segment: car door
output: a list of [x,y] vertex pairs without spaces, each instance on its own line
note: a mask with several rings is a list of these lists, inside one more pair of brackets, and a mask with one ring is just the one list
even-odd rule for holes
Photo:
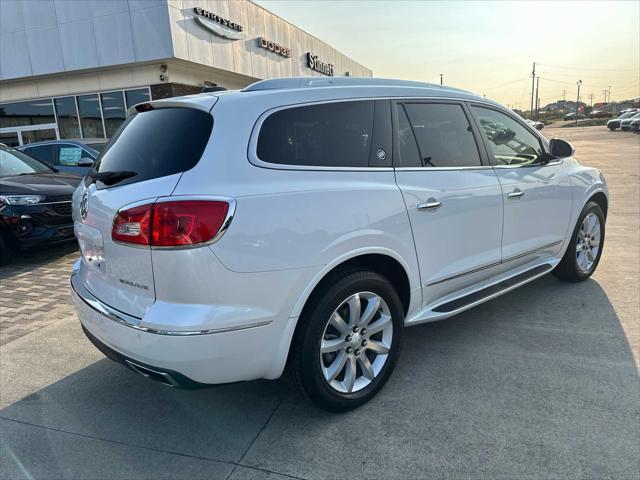
[[558,254],[568,230],[571,213],[572,196],[570,179],[562,159],[549,160],[540,137],[512,115],[492,107],[471,104],[470,109],[481,131],[489,154],[502,188],[504,201],[504,220],[502,246],[502,261],[507,262],[518,259],[527,259],[535,255],[543,257]]
[[413,232],[423,290],[423,302],[426,306],[437,298],[490,276],[492,267],[500,264],[503,206],[501,188],[493,168],[488,163],[483,150],[479,149],[479,133],[470,119],[468,111],[462,103],[429,101],[394,102],[395,135],[394,164],[396,168],[396,181],[403,194]]
[[84,176],[91,166],[84,163],[95,160],[94,156],[81,146],[69,143],[59,145],[57,164],[56,168],[68,173],[80,176]]

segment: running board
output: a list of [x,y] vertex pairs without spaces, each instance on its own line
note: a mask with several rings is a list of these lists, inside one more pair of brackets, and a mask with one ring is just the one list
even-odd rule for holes
[[543,264],[495,284],[489,286],[480,290],[447,302],[437,306],[431,310],[437,313],[449,313],[463,309],[490,299],[515,288],[542,275],[551,271],[554,267],[549,264]]

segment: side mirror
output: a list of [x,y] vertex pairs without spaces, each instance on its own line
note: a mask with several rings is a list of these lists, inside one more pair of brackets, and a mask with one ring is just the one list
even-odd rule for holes
[[554,139],[556,138],[550,140],[549,147],[549,154],[555,158],[561,158],[570,157],[574,154],[575,150],[573,146],[568,142],[561,139]]
[[94,162],[94,160],[90,158],[86,157],[84,157],[79,160],[77,165],[80,167],[89,167],[93,166]]

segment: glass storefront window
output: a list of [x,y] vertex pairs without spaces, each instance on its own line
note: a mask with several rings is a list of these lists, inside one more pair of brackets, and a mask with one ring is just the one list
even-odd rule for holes
[[0,104],[0,128],[14,127],[19,126],[44,124],[51,123],[55,123],[55,118],[51,99],[40,99],[31,101]]
[[129,90],[125,91],[126,100],[127,108],[129,108],[136,104],[150,101],[150,96],[148,88],[137,89]]
[[110,138],[116,131],[120,125],[126,118],[126,110],[124,104],[123,91],[101,93],[102,110],[105,126],[107,138]]
[[105,138],[102,121],[99,99],[97,94],[92,94],[86,95],[77,96],[78,106],[82,131],[84,138]]
[[75,138],[80,138],[80,131],[78,118],[74,96],[69,97],[57,98],[54,101],[58,122],[58,126],[60,138],[64,139]]

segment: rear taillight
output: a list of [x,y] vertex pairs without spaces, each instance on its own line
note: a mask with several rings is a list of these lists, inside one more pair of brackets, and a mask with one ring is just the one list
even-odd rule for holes
[[219,233],[227,218],[230,206],[227,201],[185,200],[181,201],[162,202],[140,206],[118,212],[113,225],[112,234],[113,240],[123,243],[164,247],[176,247],[193,245],[207,242],[211,240]]

